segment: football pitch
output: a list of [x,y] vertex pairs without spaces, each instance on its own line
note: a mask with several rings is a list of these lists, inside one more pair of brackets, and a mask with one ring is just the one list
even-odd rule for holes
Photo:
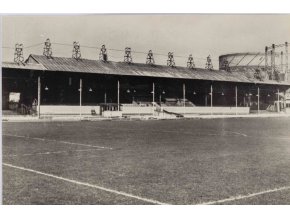
[[230,119],[216,119],[129,121],[103,121],[7,123],[3,123],[3,148],[3,204],[167,204],[290,204],[290,118],[232,118]]

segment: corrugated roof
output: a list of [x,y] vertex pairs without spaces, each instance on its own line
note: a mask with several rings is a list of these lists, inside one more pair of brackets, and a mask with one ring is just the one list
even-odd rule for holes
[[72,58],[58,57],[54,57],[50,59],[44,56],[40,55],[30,55],[27,61],[29,63],[34,62],[41,65],[48,71],[54,71],[75,72],[84,73],[105,74],[116,75],[139,76],[153,77],[170,78],[192,79],[199,80],[222,81],[235,82],[252,83],[275,84],[285,84],[290,85],[289,83],[273,81],[260,81],[255,79],[251,79],[247,77],[244,73],[236,72],[228,72],[220,70],[214,70],[212,71],[204,69],[191,69],[184,67],[172,67],[157,65],[152,66],[150,65],[137,63],[129,64],[122,62],[105,62],[97,60],[87,60],[89,59],[76,60]]
[[41,64],[22,63],[19,64],[14,62],[2,62],[1,65],[2,68],[20,69],[35,70],[46,70],[46,68]]

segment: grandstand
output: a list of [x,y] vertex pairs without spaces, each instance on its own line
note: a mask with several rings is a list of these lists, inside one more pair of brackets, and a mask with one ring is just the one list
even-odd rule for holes
[[[80,115],[103,116],[109,112],[110,116],[139,115],[156,115],[164,113],[179,115],[200,114],[247,114],[252,112],[273,111],[286,111],[286,102],[285,93],[290,88],[290,83],[286,81],[263,79],[248,75],[256,72],[248,69],[227,71],[223,69],[218,70],[149,64],[118,62],[103,60],[91,60],[80,58],[51,57],[31,54],[23,63],[2,62],[3,85],[2,98],[2,108],[8,115],[12,111],[19,114],[44,115]],[[16,94],[20,95],[18,101],[13,100],[11,96]]]

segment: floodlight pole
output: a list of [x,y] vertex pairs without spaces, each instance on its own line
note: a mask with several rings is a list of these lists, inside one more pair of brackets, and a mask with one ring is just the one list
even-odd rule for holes
[[[284,67],[283,64],[284,66],[283,61],[283,55],[284,57],[283,51],[281,51],[280,58],[280,72],[283,73],[284,72],[283,69]],[[284,81],[286,77],[286,76],[285,74],[284,77]]]
[[117,93],[117,101],[118,107],[118,111],[120,111],[120,82],[118,79],[118,81],[117,90],[118,88]]
[[271,74],[272,78],[271,79],[273,80],[275,72],[275,44],[272,44],[271,57],[271,72],[272,76]]
[[268,48],[266,45],[265,50],[265,69],[267,73],[268,67]]
[[81,120],[82,112],[82,80],[80,77],[80,85],[79,89],[80,97],[79,95],[80,103],[80,118]]
[[38,93],[37,108],[37,113],[39,119],[40,117],[40,107],[41,93],[41,79],[39,75],[38,77]]

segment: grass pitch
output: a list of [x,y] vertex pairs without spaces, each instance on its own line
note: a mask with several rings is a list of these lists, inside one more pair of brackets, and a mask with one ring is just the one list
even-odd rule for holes
[[161,204],[290,204],[290,118],[244,118],[236,119],[138,121],[64,122],[3,123],[3,204]]

